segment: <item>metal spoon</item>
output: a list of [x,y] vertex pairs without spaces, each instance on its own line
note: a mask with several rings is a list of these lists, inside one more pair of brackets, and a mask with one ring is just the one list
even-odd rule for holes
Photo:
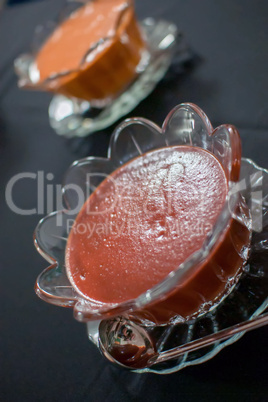
[[123,367],[133,369],[141,369],[149,367],[155,364],[176,358],[188,352],[194,351],[203,347],[209,346],[217,341],[222,341],[242,332],[245,332],[268,324],[268,312],[262,315],[212,334],[185,344],[167,351],[158,353],[155,345],[148,331],[134,322],[123,316],[101,321],[99,328],[99,342],[101,350],[105,357],[112,362],[120,365]]

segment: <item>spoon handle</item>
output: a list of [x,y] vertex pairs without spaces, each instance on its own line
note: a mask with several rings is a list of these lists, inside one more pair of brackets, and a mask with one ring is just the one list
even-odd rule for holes
[[268,324],[268,312],[245,322],[243,322],[233,326],[220,331],[214,334],[209,335],[203,338],[192,341],[182,346],[177,347],[161,353],[155,357],[151,358],[148,363],[153,364],[160,363],[171,359],[176,358],[186,353],[194,351],[203,347],[209,346],[217,341],[225,340],[233,336],[242,332],[246,332],[256,328],[258,328]]

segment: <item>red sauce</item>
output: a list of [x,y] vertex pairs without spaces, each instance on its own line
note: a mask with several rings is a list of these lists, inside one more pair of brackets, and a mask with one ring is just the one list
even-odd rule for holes
[[[124,0],[94,0],[86,4],[73,13],[63,22],[56,29],[43,45],[36,57],[36,63],[40,78],[40,82],[56,74],[77,71],[47,83],[47,89],[67,95],[85,99],[102,99],[115,94],[122,89],[136,74],[136,69],[141,57],[141,53],[144,49],[144,43],[135,18],[133,6]],[[95,48],[85,60],[83,60],[90,48]],[[98,42],[104,39],[106,41],[96,47]]]
[[[86,202],[77,217],[69,236],[66,252],[66,266],[69,279],[78,292],[88,299],[103,303],[118,303],[135,298],[161,281],[196,251],[200,249],[208,233],[216,221],[225,202],[228,189],[227,180],[220,162],[209,152],[199,148],[187,146],[176,146],[156,150],[135,158],[115,171],[103,181]],[[202,285],[209,287],[209,283]]]

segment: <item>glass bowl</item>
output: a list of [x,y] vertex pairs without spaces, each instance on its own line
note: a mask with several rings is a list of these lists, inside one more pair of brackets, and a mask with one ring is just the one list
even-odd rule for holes
[[[252,186],[256,179],[259,186],[258,174],[261,172],[267,197],[267,172],[256,167],[251,161],[242,160],[240,180],[239,183],[240,150],[237,132],[234,127],[226,125],[221,126],[214,130],[206,115],[196,106],[191,104],[182,104],[173,109],[165,120],[162,130],[153,123],[145,119],[137,118],[126,120],[117,128],[112,136],[107,159],[90,157],[74,163],[66,174],[62,191],[67,209],[53,213],[41,220],[35,232],[35,244],[38,250],[52,265],[39,275],[36,282],[36,292],[40,298],[50,303],[74,309],[74,315],[77,320],[87,322],[89,337],[97,344],[99,335],[98,326],[100,320],[122,314],[129,320],[135,321],[139,327],[153,334],[159,349],[170,348],[170,344],[186,342],[203,333],[191,330],[203,320],[208,323],[208,329],[204,332],[215,331],[220,327],[217,318],[215,323],[214,314],[224,306],[234,293],[234,289],[242,283],[237,281],[242,274],[242,278],[248,275],[248,269],[242,273],[242,269],[247,260],[249,251],[248,242],[243,240],[240,249],[234,248],[232,254],[233,260],[240,263],[240,269],[231,269],[222,280],[223,285],[213,303],[205,301],[199,305],[195,313],[185,317],[173,313],[166,315],[166,322],[156,322],[152,317],[155,313],[146,314],[151,307],[156,305],[163,296],[162,309],[169,313],[168,305],[164,302],[169,299],[169,294],[184,277],[195,270],[222,240],[222,235],[234,223],[241,230],[235,231],[236,235],[247,233],[250,239],[251,221],[248,212],[251,208],[253,218],[253,229],[261,233],[265,224],[266,214],[261,229],[256,226],[260,219],[259,204],[251,202],[251,192],[245,181],[249,173]],[[99,306],[86,300],[77,293],[68,280],[65,268],[65,249],[69,231],[78,212],[90,194],[107,175],[129,160],[147,151],[174,144],[198,146],[213,152],[223,165],[228,180],[229,190],[225,205],[217,222],[202,248],[158,285],[136,299],[116,305]],[[187,363],[176,362],[155,370],[161,372],[177,370]],[[223,320],[223,328],[232,324],[233,320],[242,319],[239,310],[237,315],[233,314]],[[245,319],[262,311],[265,301],[261,295],[259,304],[249,316],[245,314]],[[179,328],[184,332],[181,340],[177,333],[174,339],[168,336]],[[205,353],[201,360],[196,357],[190,361],[200,362],[213,354]],[[253,235],[253,251],[256,246],[256,239],[262,242],[263,238]],[[215,270],[218,276],[220,271]]]
[[[64,7],[56,23],[47,22],[46,29],[39,29],[40,46],[36,50],[29,58],[30,62],[26,74],[20,75],[23,70],[18,59],[15,63],[16,70],[19,74],[19,86],[31,89],[37,89],[62,94],[68,97],[73,97],[90,101],[94,106],[101,107],[110,103],[112,99],[125,89],[135,77],[139,71],[143,71],[149,60],[149,53],[147,49],[146,41],[136,19],[132,0],[127,0],[114,4],[100,0],[95,3],[90,0],[81,1],[73,0]],[[104,14],[107,10],[108,4],[112,21],[106,19]],[[69,39],[68,43],[63,41],[64,35]],[[99,34],[94,36],[95,32],[103,32],[103,37]],[[71,42],[72,38],[77,38],[75,43]],[[66,46],[64,53],[61,46]],[[95,20],[90,16],[95,15]]]
[[[15,71],[18,77],[18,84],[20,88],[55,92],[48,111],[50,124],[57,134],[69,137],[83,137],[109,126],[136,107],[142,99],[148,96],[163,77],[168,69],[175,54],[178,64],[191,57],[189,53],[181,32],[178,32],[176,25],[168,21],[147,18],[138,24],[146,45],[141,54],[140,60],[128,82],[123,83],[118,90],[102,98],[84,95],[78,98],[76,93],[68,92],[70,85],[65,83],[66,80],[75,81],[86,70],[87,64],[86,59],[97,50],[93,48],[88,49],[77,68],[71,71],[62,71],[49,77],[41,82],[38,78],[40,74],[36,65],[36,57],[45,40],[49,37],[62,21],[68,17],[73,10],[87,2],[72,0],[63,9],[56,21],[48,21],[45,25],[37,27],[33,40],[32,51],[21,55],[14,62]],[[94,80],[89,77],[85,78],[87,84],[82,88],[90,87],[90,82],[98,83],[99,88],[104,84],[101,76],[97,79],[98,75],[94,74]],[[123,74],[112,68],[113,76],[108,81],[113,82],[120,80]],[[128,8],[133,8],[132,2],[128,1]],[[105,83],[107,80],[107,71],[105,77]],[[104,90],[108,91],[107,84]],[[106,41],[112,38],[105,38]],[[122,13],[126,12],[125,8]]]

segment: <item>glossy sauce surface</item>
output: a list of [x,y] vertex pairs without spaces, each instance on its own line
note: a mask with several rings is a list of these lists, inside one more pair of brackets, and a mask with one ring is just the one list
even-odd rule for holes
[[72,284],[85,298],[105,303],[116,303],[135,298],[161,281],[191,255],[201,247],[208,233],[217,220],[225,201],[227,193],[227,180],[221,164],[212,154],[199,148],[186,146],[177,146],[160,149],[140,156],[119,168],[103,181],[86,202],[77,217],[69,236],[66,251],[66,263],[67,273]]

